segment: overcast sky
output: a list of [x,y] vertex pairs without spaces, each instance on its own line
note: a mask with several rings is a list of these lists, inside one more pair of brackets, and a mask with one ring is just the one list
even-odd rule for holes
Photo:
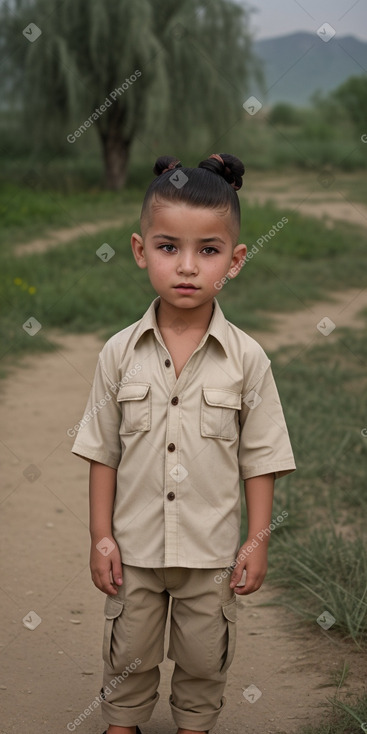
[[256,39],[279,36],[298,31],[314,31],[327,21],[334,29],[339,36],[352,35],[363,40],[367,40],[367,0],[280,0],[249,0],[248,4],[258,11],[252,14],[252,25]]

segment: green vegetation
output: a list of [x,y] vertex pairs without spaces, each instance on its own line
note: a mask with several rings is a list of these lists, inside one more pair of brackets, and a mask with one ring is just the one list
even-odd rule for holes
[[316,727],[312,726],[303,727],[298,734],[361,734],[361,731],[367,731],[367,696],[361,697],[354,697],[353,703],[346,704],[335,698],[329,701],[329,712],[323,718],[322,723]]
[[[130,245],[131,232],[138,227],[139,204],[137,193],[120,195],[109,192],[88,195],[22,190],[8,187],[8,204],[3,205],[3,226],[0,259],[2,277],[0,334],[9,354],[44,348],[44,335],[47,329],[56,328],[78,331],[101,331],[105,337],[124,327],[142,314],[154,294],[144,271],[137,268],[132,256]],[[294,310],[305,306],[333,291],[350,286],[363,287],[363,270],[367,265],[367,254],[362,233],[357,229],[341,225],[332,232],[317,220],[303,218],[296,212],[285,212],[289,223],[261,244],[255,244],[281,220],[280,212],[270,206],[252,207],[244,205],[243,238],[254,251],[254,258],[248,261],[237,278],[226,284],[218,294],[228,316],[242,328],[250,329],[266,324],[266,319],[257,312],[264,310]],[[46,225],[96,220],[97,214],[104,220],[121,218],[122,226],[108,228],[39,254],[15,256],[13,246],[22,226],[22,239],[24,243],[32,236],[45,233]],[[33,314],[46,330],[31,338],[22,330],[22,324]],[[105,242],[115,249],[116,255],[106,264],[96,256],[96,250]],[[330,269],[330,257],[334,265]]]
[[367,348],[366,331],[341,330],[340,340],[315,346],[309,345],[296,356],[290,347],[272,355],[273,369],[285,411],[297,465],[297,473],[282,478],[276,485],[274,518],[286,510],[289,517],[273,532],[268,579],[280,589],[276,602],[288,607],[307,623],[315,627],[317,618],[326,610],[336,619],[329,633],[352,638],[358,646],[365,647],[367,640],[367,546],[364,533],[367,502],[365,487],[365,470],[367,455],[367,439],[363,431],[366,427],[366,368]]
[[364,131],[367,117],[367,80],[365,75],[351,77],[344,83],[337,88],[330,96],[331,101],[333,100],[346,111],[346,114],[355,127],[357,131]]
[[285,508],[288,512],[288,520],[273,535],[270,580],[282,587],[280,601],[290,607],[305,620],[315,624],[315,619],[326,609],[336,618],[334,630],[352,638],[357,644],[365,644],[367,640],[367,548],[364,531],[367,503],[365,488],[365,469],[367,456],[366,419],[366,369],[367,347],[366,332],[341,329],[340,340],[304,349],[301,354],[287,362],[287,350],[282,350],[281,365],[274,354],[273,366],[279,390],[284,402],[298,468],[297,475],[283,478],[277,487],[275,516]]
[[30,239],[47,236],[47,232],[55,228],[79,226],[82,222],[89,223],[112,220],[126,220],[127,225],[139,217],[141,204],[141,192],[131,188],[121,193],[99,190],[64,192],[49,188],[44,184],[44,188],[35,183],[31,188],[17,184],[11,184],[0,181],[0,214],[2,225],[0,232],[0,247],[8,249],[11,253],[13,243],[27,243]]
[[[238,105],[232,119],[221,126],[219,133],[209,132],[207,126],[195,116],[194,136],[180,133],[176,123],[172,129],[165,125],[154,128],[154,146],[150,145],[152,135],[140,134],[132,141],[127,174],[127,196],[146,186],[151,177],[152,167],[156,156],[163,152],[176,155],[187,165],[196,165],[203,156],[213,150],[233,151],[243,159],[248,170],[269,170],[286,171],[295,167],[318,175],[325,170],[335,175],[367,168],[367,131],[362,120],[357,119],[359,96],[351,97],[351,112],[342,100],[347,93],[352,96],[356,87],[359,93],[365,81],[357,77],[351,79],[327,98],[314,94],[313,105],[302,110],[281,102],[270,109],[264,108],[252,117]],[[44,140],[38,150],[34,150],[19,113],[3,110],[0,112],[1,166],[0,181],[13,183],[16,188],[30,187],[35,191],[59,191],[66,194],[83,192],[87,188],[96,194],[100,193],[103,177],[103,169],[96,123],[72,146],[59,137],[57,150]],[[362,189],[353,191],[357,201],[365,201],[366,186],[361,181]],[[329,183],[320,181],[320,185],[327,189]],[[365,107],[361,101],[361,111]]]
[[333,635],[337,631],[350,636],[358,645],[360,640],[367,640],[367,550],[361,535],[352,540],[345,540],[341,532],[337,534],[333,525],[329,527],[321,522],[318,530],[312,530],[309,524],[307,535],[301,532],[291,533],[285,530],[274,543],[270,579],[279,586],[283,586],[285,591],[279,598],[279,602],[290,608],[313,625],[327,611],[335,620],[332,625]]

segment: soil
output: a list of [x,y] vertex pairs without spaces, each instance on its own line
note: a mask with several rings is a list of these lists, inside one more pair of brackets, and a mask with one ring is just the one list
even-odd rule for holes
[[[95,335],[68,335],[57,332],[47,335],[59,344],[59,350],[26,358],[0,386],[3,416],[0,437],[3,482],[0,495],[3,526],[1,599],[2,603],[0,695],[2,714],[0,734],[61,734],[68,731],[99,734],[105,730],[98,705],[94,711],[91,705],[99,694],[102,668],[101,651],[104,596],[91,583],[88,561],[89,549],[88,516],[88,464],[70,453],[73,440],[67,434],[83,413],[101,343]],[[342,691],[355,693],[364,689],[363,657],[352,642],[341,639],[331,628],[326,631],[314,621],[306,623],[279,606],[267,606],[274,598],[274,591],[265,580],[262,589],[247,598],[239,597],[238,640],[234,662],[229,670],[226,694],[227,704],[212,734],[294,734],[306,723],[319,723],[328,697],[334,695],[344,662],[349,663],[350,671]],[[350,290],[335,296],[334,302],[316,303],[305,311],[289,314],[273,314],[275,333],[252,333],[267,351],[292,344],[296,348],[326,336],[315,327],[326,316],[338,326],[359,327],[358,311],[367,306],[367,291]],[[169,685],[173,662],[166,659],[161,667],[160,700],[149,723],[141,726],[143,734],[170,734],[176,731],[168,706]],[[253,703],[246,697],[248,686],[256,686],[261,694]],[[81,724],[72,724],[90,705],[92,711]],[[66,233],[57,232],[51,241],[67,242]],[[40,240],[33,244],[35,251],[40,251]]]

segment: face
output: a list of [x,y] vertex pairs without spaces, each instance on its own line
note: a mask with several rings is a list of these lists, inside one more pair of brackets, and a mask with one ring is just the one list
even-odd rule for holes
[[151,206],[150,216],[142,236],[133,233],[131,243],[135,259],[139,267],[148,269],[149,278],[153,287],[162,300],[179,309],[190,309],[204,304],[218,295],[225,277],[232,278],[239,272],[246,256],[246,246],[242,244],[234,246],[233,241],[234,232],[230,213],[212,209],[194,207],[180,203],[163,202]]

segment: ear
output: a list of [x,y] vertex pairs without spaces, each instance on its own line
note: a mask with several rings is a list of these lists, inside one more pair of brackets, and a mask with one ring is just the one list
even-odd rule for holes
[[131,237],[131,245],[134,257],[137,264],[141,269],[147,268],[147,263],[145,258],[144,245],[143,241],[142,236],[134,232]]
[[240,244],[235,247],[233,251],[231,264],[226,276],[230,279],[232,279],[236,277],[245,263],[246,256],[247,252],[247,246],[244,244]]

